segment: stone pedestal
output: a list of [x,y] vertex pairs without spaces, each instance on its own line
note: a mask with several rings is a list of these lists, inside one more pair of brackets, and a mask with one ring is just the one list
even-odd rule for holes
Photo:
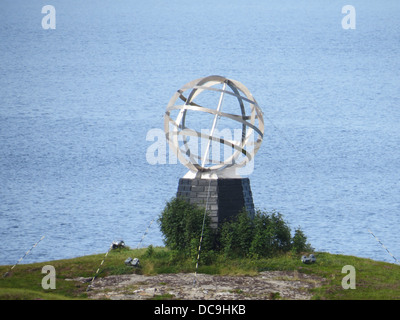
[[221,178],[215,179],[193,178],[180,178],[178,188],[177,197],[186,198],[190,203],[205,207],[211,219],[211,227],[217,229],[220,223],[227,219],[234,217],[245,208],[251,216],[255,213],[249,178]]

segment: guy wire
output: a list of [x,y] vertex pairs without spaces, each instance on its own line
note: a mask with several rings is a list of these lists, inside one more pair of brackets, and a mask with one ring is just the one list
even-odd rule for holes
[[371,231],[372,230],[368,230],[371,235],[375,238],[388,253],[396,262],[396,263],[400,264],[400,263],[394,256],[384,245]]
[[210,177],[209,181],[207,198],[205,207],[204,212],[202,228],[201,234],[199,242],[198,254],[197,257],[195,273],[193,285],[195,285],[196,284],[198,267],[199,263],[201,248],[203,238],[205,223],[207,211],[208,204],[210,195],[210,191],[211,183],[212,179]]
[[44,236],[42,236],[39,241],[38,241],[26,252],[24,256],[23,256],[12,266],[10,270],[3,275],[3,278],[7,276],[11,270],[23,260],[30,252],[34,248],[46,237]]

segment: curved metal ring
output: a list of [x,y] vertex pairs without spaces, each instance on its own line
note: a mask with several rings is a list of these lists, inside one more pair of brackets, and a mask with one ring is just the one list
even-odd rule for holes
[[[210,76],[194,80],[186,84],[174,94],[170,100],[166,109],[164,120],[164,129],[166,137],[171,149],[176,155],[181,162],[193,172],[217,172],[229,167],[242,167],[252,160],[259,149],[263,140],[264,128],[264,124],[262,112],[256,101],[249,91],[244,85],[237,81],[218,76]],[[223,117],[232,120],[241,124],[242,130],[241,141],[230,141],[202,133],[186,127],[187,111],[204,112],[217,117]],[[222,161],[212,161],[213,166],[207,167],[201,164],[204,160],[205,156],[197,155],[190,150],[187,137],[196,137],[210,141],[214,141],[230,147],[234,150],[232,155]],[[221,97],[226,94],[236,97],[240,107],[240,114],[226,113],[216,109],[206,108],[192,101],[204,91],[212,91],[221,93]],[[245,102],[249,103],[251,112],[247,116],[245,108]],[[171,112],[176,110],[179,112],[175,120],[171,116]],[[255,142],[250,141],[251,136],[255,132],[258,136]],[[224,84],[224,89],[215,88],[214,86],[220,84]],[[183,149],[180,147],[178,137],[182,137]],[[241,154],[246,157],[241,161],[237,162]],[[190,89],[190,91],[187,97],[183,94]],[[247,150],[246,147],[252,146],[253,150]],[[175,104],[178,100],[183,102],[183,104]],[[258,127],[256,124],[256,119],[258,122]]]

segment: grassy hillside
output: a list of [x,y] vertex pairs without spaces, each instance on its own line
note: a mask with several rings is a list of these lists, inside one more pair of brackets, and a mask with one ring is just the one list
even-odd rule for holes
[[[338,255],[320,252],[315,252],[317,260],[314,264],[305,264],[301,262],[301,255],[287,254],[272,258],[258,259],[227,259],[222,256],[216,257],[212,264],[199,266],[198,273],[225,275],[255,275],[259,272],[271,270],[294,271],[317,275],[326,279],[323,286],[312,290],[314,299],[390,299],[400,299],[400,266],[398,265],[350,256]],[[0,300],[14,299],[49,299],[53,300],[66,299],[87,299],[86,289],[89,284],[71,280],[81,277],[90,278],[94,276],[105,254],[99,254],[64,260],[60,260],[31,264],[24,264],[18,265],[5,277],[0,279]],[[98,277],[121,274],[138,273],[145,275],[153,275],[163,273],[178,273],[182,272],[191,273],[195,272],[195,262],[163,247],[154,247],[135,250],[124,248],[111,250],[100,269]],[[42,289],[42,279],[47,275],[41,273],[44,265],[53,265],[56,271],[56,289]],[[344,290],[342,286],[342,280],[347,274],[342,272],[342,268],[347,265],[354,266],[356,273],[356,288]],[[140,268],[135,268],[127,266],[123,263],[127,257],[136,257],[140,259]],[[4,274],[10,270],[11,266],[0,266],[0,275]]]

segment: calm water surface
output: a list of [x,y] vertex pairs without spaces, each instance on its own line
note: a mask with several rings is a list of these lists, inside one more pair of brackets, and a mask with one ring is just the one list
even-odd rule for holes
[[[0,8],[0,264],[14,264],[43,234],[46,238],[24,259],[24,263],[67,258],[106,251],[113,240],[122,239],[132,248],[137,247],[146,229],[176,191],[178,180],[187,172],[184,166],[177,164],[150,165],[146,159],[146,150],[154,143],[145,139],[150,129],[163,128],[163,113],[170,98],[184,83],[199,77],[216,74],[238,80],[248,87],[264,111],[266,130],[263,144],[254,162],[254,171],[250,176],[255,206],[261,209],[280,211],[292,228],[301,227],[316,250],[360,256],[390,262],[395,262],[369,233],[369,228],[396,257],[400,258],[400,182],[400,98],[400,5],[398,1],[350,1],[356,10],[356,30],[343,30],[342,1],[268,1],[167,1],[43,1],[2,0]],[[56,30],[42,30],[42,6],[52,4],[56,10]],[[153,223],[140,246],[163,244],[157,224]]]

